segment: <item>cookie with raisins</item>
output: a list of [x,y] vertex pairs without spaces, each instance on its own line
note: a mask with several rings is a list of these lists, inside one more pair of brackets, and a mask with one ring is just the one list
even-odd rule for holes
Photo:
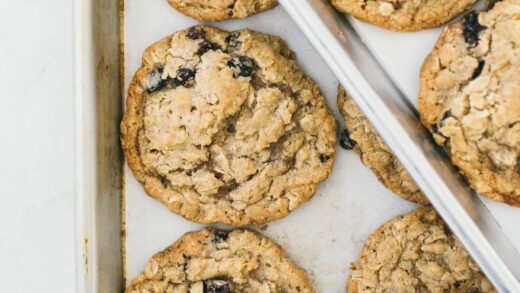
[[520,205],[520,1],[516,0],[490,1],[490,8],[480,12],[471,12],[462,19],[444,30],[431,54],[427,58],[421,70],[421,86],[418,106],[422,122],[432,133],[437,143],[444,148],[474,190],[496,201],[504,202],[515,207]]
[[141,68],[137,71],[129,88],[126,111],[121,125],[122,145],[128,163],[138,181],[142,183],[147,193],[160,201],[172,211],[190,220],[201,223],[223,223],[235,226],[261,224],[284,217],[313,196],[318,186],[331,172],[335,157],[336,129],[335,121],[317,84],[303,73],[295,59],[295,55],[280,38],[247,30],[228,32],[204,25],[177,32],[153,45],[145,51]]

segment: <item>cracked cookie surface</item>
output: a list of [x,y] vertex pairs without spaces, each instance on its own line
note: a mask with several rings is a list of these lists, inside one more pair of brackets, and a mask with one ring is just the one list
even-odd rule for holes
[[495,292],[494,288],[471,258],[464,248],[433,209],[428,207],[418,209],[404,216],[400,216],[386,223],[379,228],[369,237],[360,254],[358,262],[353,265],[352,273],[347,283],[347,292],[351,293],[362,292]]
[[336,8],[342,12],[347,13],[363,21],[388,29],[396,31],[416,31],[424,29],[436,27],[447,22],[464,11],[478,0],[332,0],[331,2]]
[[202,223],[223,223],[235,226],[264,223],[283,217],[313,196],[319,183],[326,179],[331,171],[335,157],[336,127],[335,121],[317,84],[304,74],[296,62],[294,54],[280,38],[247,30],[229,33],[212,27],[200,26],[177,32],[153,45],[145,51],[141,68],[136,73],[129,88],[126,111],[121,126],[123,150],[129,165],[138,181],[142,183],[147,193],[160,201],[171,210],[190,220]]
[[223,293],[240,292],[249,293],[263,292],[310,293],[314,291],[305,271],[299,268],[289,260],[281,247],[269,239],[256,232],[245,230],[224,231],[207,228],[199,231],[186,234],[165,250],[154,255],[148,262],[145,270],[141,274],[134,278],[125,293],[167,293],[171,292],[186,293]]
[[505,0],[497,2],[487,11],[470,13],[463,19],[444,30],[435,47],[424,63],[421,74],[421,88],[418,106],[422,122],[432,133],[437,143],[443,146],[449,154],[452,161],[459,169],[474,190],[494,200],[503,202],[515,206],[520,206],[520,0]]
[[201,21],[217,21],[231,19],[240,19],[272,8],[277,5],[277,0],[168,0],[170,5],[184,14]]
[[403,199],[425,205],[430,203],[415,183],[413,179],[392,152],[354,101],[348,94],[341,85],[338,89],[338,106],[342,115],[345,119],[346,131],[343,135],[347,141],[341,145],[351,145],[344,148],[351,149],[360,154],[363,163],[370,168],[382,183],[389,189]]

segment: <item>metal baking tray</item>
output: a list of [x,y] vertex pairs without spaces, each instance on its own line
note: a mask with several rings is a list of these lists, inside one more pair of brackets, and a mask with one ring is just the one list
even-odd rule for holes
[[122,173],[123,159],[119,141],[119,122],[122,116],[122,105],[120,63],[121,56],[120,43],[120,3],[116,0],[76,0],[74,4],[74,77],[75,81],[74,114],[75,147],[74,156],[76,210],[76,293],[103,292],[122,292],[124,285],[124,264],[122,238],[123,233],[122,210],[123,188]]
[[[75,5],[75,131],[76,249],[77,292],[122,292],[128,281],[144,269],[147,259],[173,242],[183,233],[203,227],[173,214],[156,201],[146,195],[124,162],[119,142],[119,124],[124,108],[124,100],[129,80],[140,63],[141,54],[146,46],[176,31],[198,23],[170,8],[165,0],[76,0]],[[347,20],[331,10],[326,3],[320,1],[282,0],[276,9],[244,19],[209,24],[229,30],[248,28],[281,36],[295,52],[303,69],[319,83],[341,127],[342,121],[336,106],[337,76],[347,87],[399,156],[432,198],[433,202],[500,290],[516,292],[519,259],[517,253],[487,211],[491,210],[516,245],[520,248],[519,213],[515,210],[486,200],[484,206],[477,197],[451,197],[452,190],[461,195],[469,192],[459,181],[445,180],[438,175],[438,165],[454,175],[444,158],[431,165],[426,154],[438,154],[432,150],[432,145],[415,121],[415,112],[410,104],[404,102],[399,85],[402,80],[386,72],[359,39]],[[362,165],[358,155],[339,148],[332,176],[321,185],[313,199],[285,218],[260,227],[254,227],[282,245],[295,263],[307,270],[317,292],[344,292],[350,263],[355,261],[368,235],[380,225],[393,217],[415,209],[417,205],[402,200],[383,187],[369,169]],[[417,127],[416,132],[408,132],[411,125]],[[502,259],[508,255],[509,262]]]

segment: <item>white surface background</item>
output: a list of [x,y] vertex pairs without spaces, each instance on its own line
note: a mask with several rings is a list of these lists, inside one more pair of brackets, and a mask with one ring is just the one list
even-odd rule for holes
[[22,292],[74,292],[74,205],[73,182],[73,107],[72,84],[73,80],[72,63],[72,0],[39,1],[35,0],[2,1],[0,12],[0,131],[0,268],[1,292],[17,293]]

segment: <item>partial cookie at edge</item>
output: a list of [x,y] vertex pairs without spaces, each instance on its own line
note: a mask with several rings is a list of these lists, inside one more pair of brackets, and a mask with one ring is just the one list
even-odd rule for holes
[[245,230],[224,231],[207,228],[199,231],[187,233],[165,250],[154,255],[148,262],[145,270],[133,279],[125,292],[130,293],[139,293],[152,292],[156,293],[177,292],[276,292],[301,292],[310,293],[314,291],[305,271],[299,268],[289,260],[281,247],[266,237],[256,232]]
[[218,21],[230,19],[241,19],[254,14],[259,13],[277,6],[277,0],[168,0],[170,5],[184,14],[201,21]]
[[347,282],[347,293],[370,292],[407,292],[412,288],[417,289],[422,292],[496,292],[492,285],[469,255],[461,244],[451,232],[432,207],[418,209],[404,216],[396,217],[383,225],[370,235],[361,252],[357,263],[353,265],[353,270]]
[[340,85],[338,88],[338,106],[345,120],[346,126],[349,136],[355,143],[353,149],[360,154],[363,163],[369,167],[383,184],[393,192],[406,200],[425,205],[430,203],[415,183],[413,179],[394,155],[390,149],[371,124],[353,100],[344,89]]
[[452,161],[466,178],[474,190],[494,200],[516,206],[520,205],[520,57],[520,1],[503,0],[495,3],[491,10],[479,13],[473,12],[460,21],[446,28],[441,35],[431,54],[427,58],[421,70],[421,87],[418,105],[422,123],[432,132],[436,142],[444,147],[449,154]]
[[402,0],[391,0],[393,1],[379,0],[370,1],[362,0],[332,0],[332,4],[340,11],[351,15],[365,22],[373,24],[388,29],[396,31],[416,31],[424,29],[436,27],[447,22],[467,9],[478,0],[428,0],[424,1]]

